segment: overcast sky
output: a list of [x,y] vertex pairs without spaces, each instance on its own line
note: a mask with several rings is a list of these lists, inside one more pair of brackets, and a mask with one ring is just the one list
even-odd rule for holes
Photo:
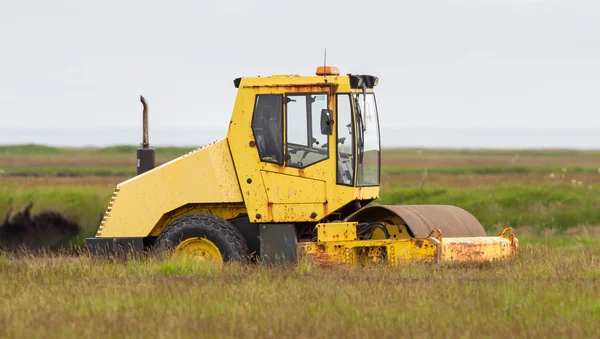
[[169,128],[215,126],[222,128],[228,124],[236,93],[232,80],[237,77],[286,73],[312,74],[323,59],[323,50],[327,47],[328,63],[338,65],[342,73],[370,73],[380,77],[378,97],[382,125],[400,127],[600,127],[600,1],[564,0],[348,1],[207,0],[203,1],[56,1],[4,1],[0,8],[0,127],[70,128],[91,127],[139,127],[141,107],[138,95],[143,94],[150,103],[151,126]]

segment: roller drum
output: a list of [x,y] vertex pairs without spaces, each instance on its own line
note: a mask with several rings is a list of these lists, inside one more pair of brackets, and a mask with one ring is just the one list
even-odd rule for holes
[[470,213],[463,209],[455,206],[443,205],[375,205],[368,206],[356,212],[348,218],[348,221],[368,222],[381,221],[394,217],[399,217],[405,224],[412,237],[419,238],[425,238],[430,234],[433,229],[438,229],[444,238],[449,237],[479,237],[486,236],[485,230],[478,220]]

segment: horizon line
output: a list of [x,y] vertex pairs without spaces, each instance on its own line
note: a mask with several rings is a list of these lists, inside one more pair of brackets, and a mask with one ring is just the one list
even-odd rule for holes
[[[501,127],[495,127],[489,126],[485,127],[471,126],[459,127],[453,126],[445,127],[411,126],[381,126],[380,129],[420,129],[453,130],[491,130],[489,129],[496,130],[600,130],[600,126],[594,127],[527,127],[521,126],[509,127],[505,126]],[[49,131],[66,130],[71,130],[75,131],[80,130],[95,130],[100,129],[123,130],[138,129],[142,126],[115,127],[105,126],[100,126],[98,127],[26,127],[0,127],[0,130],[45,130]],[[221,126],[181,126],[177,127],[171,126],[165,127],[149,127],[150,129],[159,130],[164,130],[183,129],[187,130],[204,129],[225,129]]]

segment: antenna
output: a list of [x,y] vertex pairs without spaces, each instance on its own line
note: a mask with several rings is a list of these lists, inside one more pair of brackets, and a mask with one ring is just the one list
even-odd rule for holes
[[325,47],[324,56],[324,75],[323,73],[324,77],[324,82],[327,83],[326,74],[327,74],[326,67],[326,59],[327,55],[326,53],[326,49]]

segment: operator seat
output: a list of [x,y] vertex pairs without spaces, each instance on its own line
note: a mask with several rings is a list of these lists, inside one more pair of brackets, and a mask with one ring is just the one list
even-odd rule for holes
[[270,107],[264,106],[262,112],[262,119],[264,119],[265,133],[265,155],[272,157],[278,161],[276,162],[283,162],[283,153],[282,149],[283,145],[282,136],[282,126],[280,116],[281,115]]

